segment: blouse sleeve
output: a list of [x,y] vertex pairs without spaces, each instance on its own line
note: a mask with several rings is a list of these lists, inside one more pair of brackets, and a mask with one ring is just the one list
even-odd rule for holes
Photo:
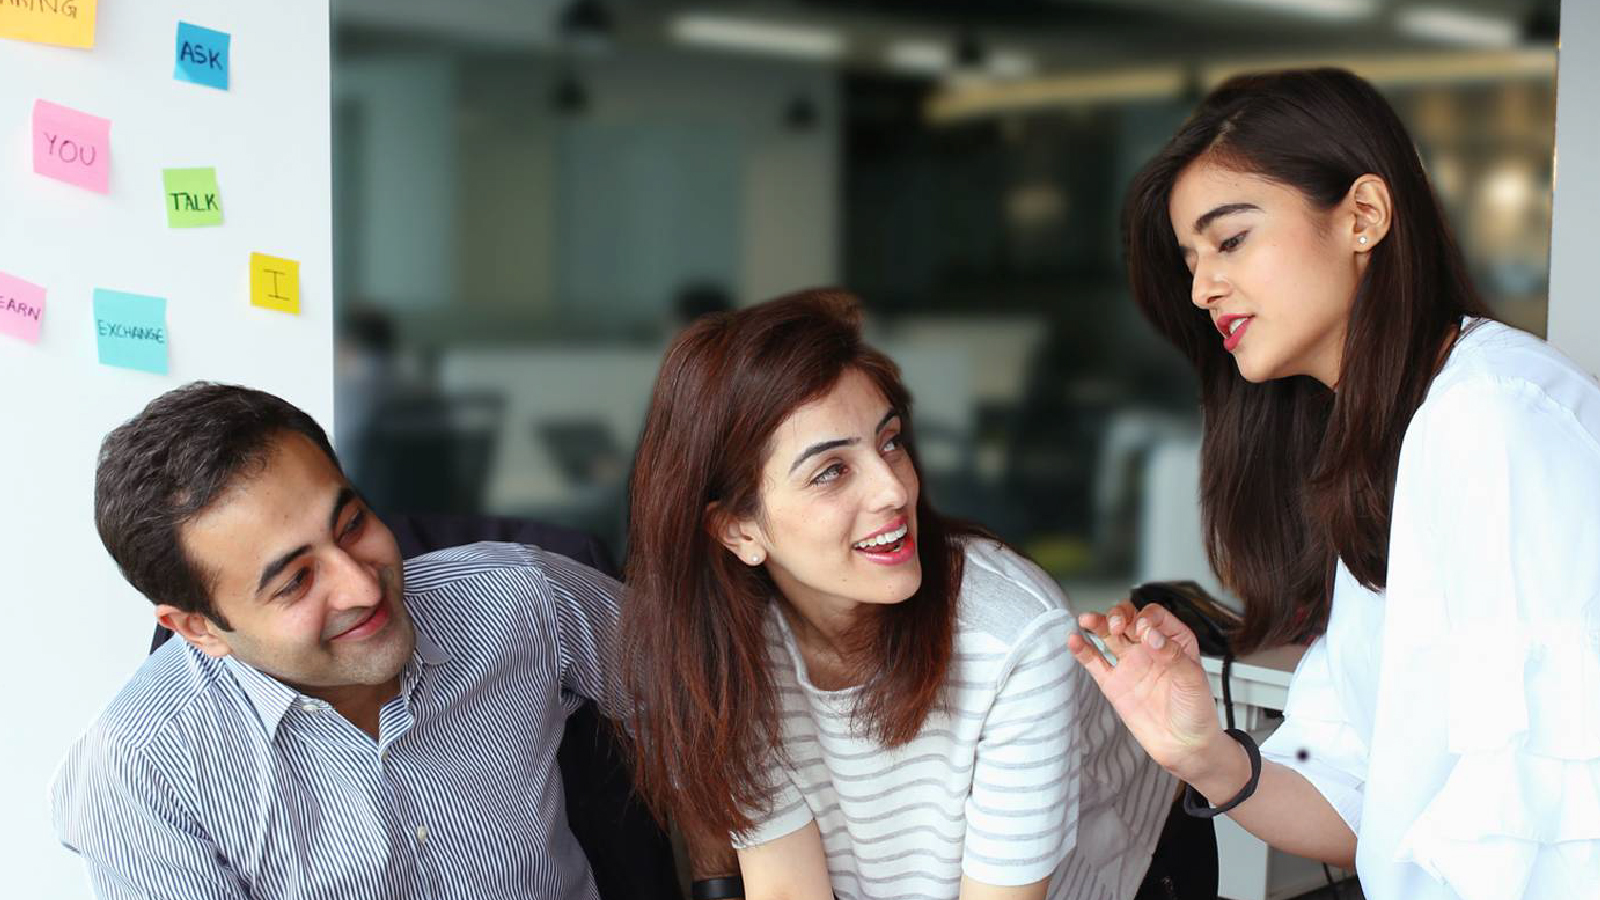
[[1331,670],[1327,635],[1317,639],[1305,652],[1292,677],[1281,726],[1260,746],[1263,757],[1294,770],[1314,786],[1354,832],[1359,833],[1369,749],[1351,724]]
[[1399,640],[1414,664],[1405,670],[1407,697],[1437,706],[1445,730],[1439,750],[1448,767],[1441,784],[1400,839],[1396,861],[1412,861],[1466,900],[1593,896],[1600,879],[1600,444],[1574,414],[1527,381],[1482,379],[1457,384],[1419,409],[1416,444],[1403,451],[1391,538],[1388,602],[1394,604],[1385,640]]

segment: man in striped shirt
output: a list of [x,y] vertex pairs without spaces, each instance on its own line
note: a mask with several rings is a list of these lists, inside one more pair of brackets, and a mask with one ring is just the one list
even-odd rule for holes
[[156,618],[179,635],[151,656],[71,751],[53,789],[54,820],[61,841],[85,859],[96,893],[106,898],[595,898],[595,883],[568,826],[556,756],[565,718],[585,697],[603,700],[619,585],[597,572],[536,548],[489,543],[443,551],[402,563],[394,539],[344,478],[324,431],[304,412],[269,394],[238,387],[196,383],[165,394],[106,438],[97,473],[94,505],[101,538],[128,580],[155,603]]

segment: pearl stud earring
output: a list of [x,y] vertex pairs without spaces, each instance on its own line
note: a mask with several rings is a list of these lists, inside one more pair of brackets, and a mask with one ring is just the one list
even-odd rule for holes
[[1364,235],[1358,236],[1358,243],[1364,245],[1368,243],[1368,238]]

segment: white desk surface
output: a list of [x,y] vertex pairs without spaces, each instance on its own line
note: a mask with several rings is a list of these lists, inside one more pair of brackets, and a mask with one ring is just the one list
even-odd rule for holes
[[[1287,645],[1247,655],[1235,660],[1232,669],[1232,697],[1237,707],[1241,705],[1270,710],[1282,710],[1287,703],[1288,687],[1294,669],[1305,651],[1304,647],[1297,645]],[[1213,657],[1202,657],[1202,664],[1207,672],[1214,696],[1220,701],[1222,696],[1221,679],[1222,659]]]
[[[1236,658],[1232,670],[1234,677],[1248,679],[1262,683],[1287,688],[1292,674],[1306,648],[1299,645],[1285,645]],[[1215,657],[1202,657],[1202,663],[1208,672],[1220,675],[1223,660]]]

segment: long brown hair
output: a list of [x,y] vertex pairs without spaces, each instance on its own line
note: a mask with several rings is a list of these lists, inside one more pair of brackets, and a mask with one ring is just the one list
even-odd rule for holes
[[[708,507],[742,518],[759,515],[761,477],[773,432],[796,409],[825,395],[847,370],[865,373],[901,415],[904,445],[916,467],[910,396],[893,361],[861,340],[859,302],[843,291],[810,289],[745,309],[703,317],[681,334],[667,352],[656,381],[631,480],[627,591],[620,628],[620,672],[631,721],[637,784],[654,811],[693,832],[723,836],[747,831],[770,800],[765,767],[781,749],[779,709],[765,629],[770,604],[781,599],[764,569],[743,565],[712,536]],[[860,639],[866,664],[855,710],[856,725],[889,747],[911,740],[938,702],[953,650],[955,613],[964,557],[957,537],[971,530],[937,516],[924,489],[916,501],[922,581],[917,593],[902,603],[876,607]]]
[[[1244,75],[1230,79],[1214,90],[1130,186],[1122,222],[1133,297],[1152,324],[1187,356],[1199,374],[1204,412],[1201,497],[1208,555],[1220,579],[1245,602],[1245,621],[1234,642],[1240,652],[1309,636],[1326,626],[1336,557],[1366,587],[1381,591],[1386,583],[1389,529],[1400,447],[1407,427],[1437,371],[1440,351],[1464,315],[1486,316],[1412,141],[1396,113],[1371,85],[1345,70],[1315,69]],[[1186,169],[1201,159],[1296,188],[1316,210],[1333,209],[1362,174],[1376,174],[1388,184],[1394,210],[1391,230],[1373,250],[1350,311],[1336,394],[1305,375],[1252,385],[1239,376],[1207,315],[1190,302],[1191,281],[1170,224],[1169,203],[1174,184]]]

